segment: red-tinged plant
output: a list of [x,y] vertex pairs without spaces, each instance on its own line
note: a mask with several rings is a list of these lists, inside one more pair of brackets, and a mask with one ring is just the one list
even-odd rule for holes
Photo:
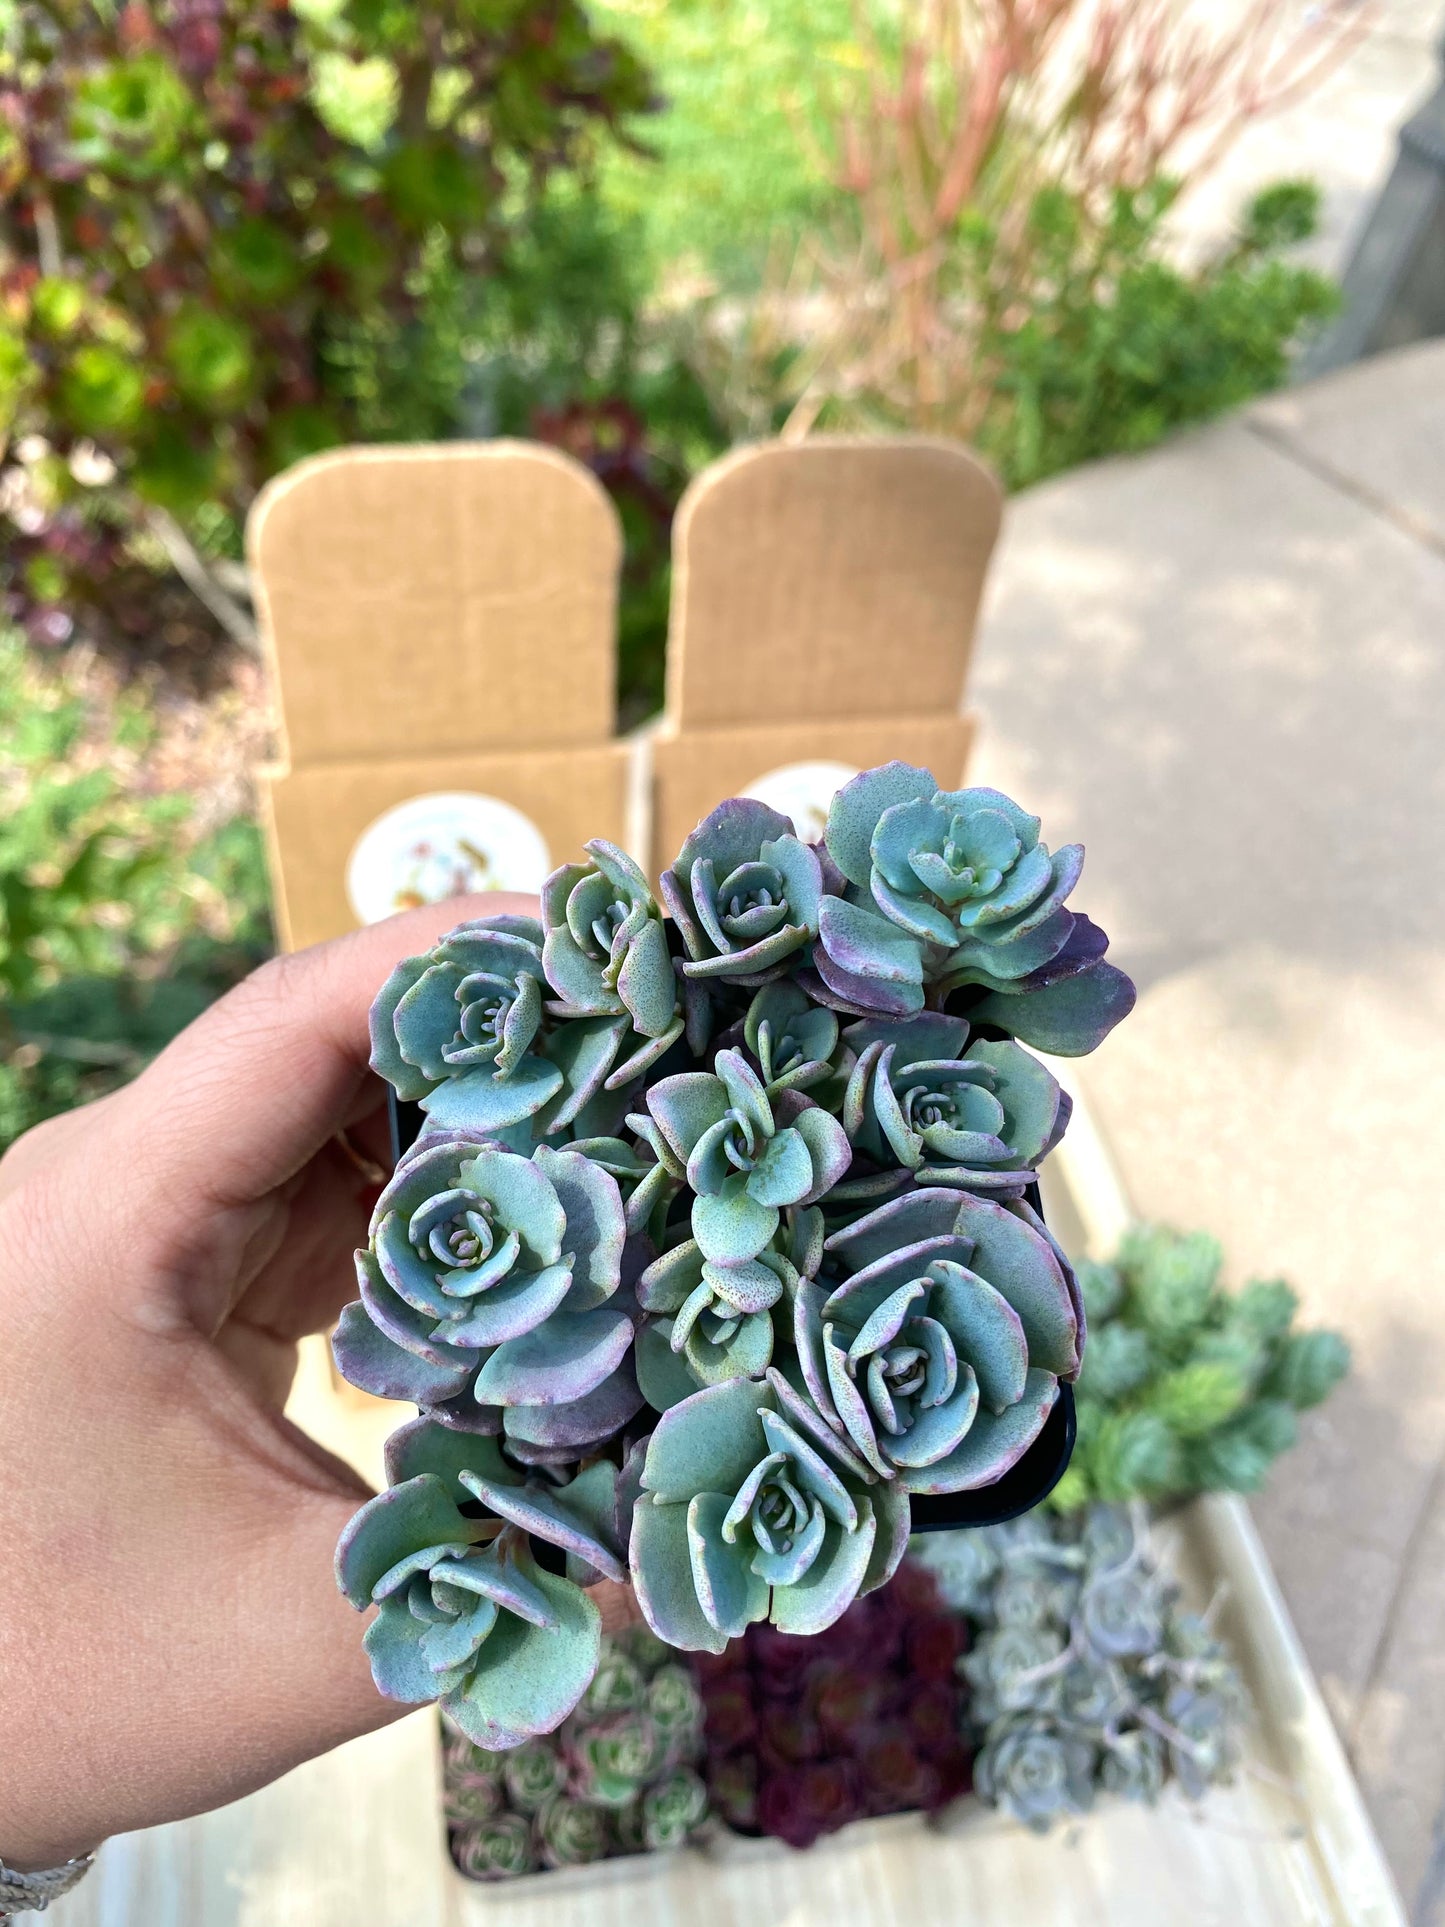
[[[1017,482],[1095,451],[1086,446],[1050,460],[1026,444],[1049,433],[1049,421],[1016,431],[1016,417],[1035,406],[1034,366],[1047,344],[1073,329],[1069,352],[1079,361],[1102,353],[1097,309],[1109,307],[1130,271],[1165,258],[1158,230],[1179,186],[1204,176],[1248,123],[1297,101],[1356,42],[1370,10],[1349,0],[1327,0],[1298,22],[1285,0],[1253,0],[1221,21],[1204,0],[915,0],[885,14],[857,0],[854,33],[861,55],[833,106],[831,144],[821,159],[848,212],[820,267],[828,300],[808,305],[808,338],[794,367],[790,432],[827,424],[893,423],[979,442]],[[1256,332],[1285,342],[1323,303],[1317,278],[1256,290]],[[1147,320],[1178,290],[1151,286],[1152,308],[1131,323],[1148,340]],[[1260,387],[1275,364],[1256,340]],[[1208,316],[1215,332],[1227,331],[1228,313]]]
[[423,0],[404,8],[351,0],[323,13],[282,0],[20,0],[0,63],[0,438],[29,456],[0,473],[0,528],[12,587],[9,611],[43,641],[113,628],[113,594],[126,630],[130,573],[177,570],[201,598],[200,626],[245,637],[249,620],[212,557],[233,546],[241,515],[266,477],[308,452],[352,438],[366,401],[349,348],[368,331],[405,331],[431,274],[450,268],[482,273],[503,254],[536,189],[556,170],[586,168],[601,138],[649,103],[646,76],[621,44],[597,37],[577,0]]
[[799,1850],[813,1845],[817,1839],[858,1817],[859,1808],[855,1776],[847,1761],[836,1759],[805,1764],[789,1772],[769,1774],[761,1783],[757,1799],[757,1824],[762,1831]]
[[706,1712],[707,1774],[713,1809],[730,1825],[744,1832],[763,1832],[800,1848],[858,1818],[916,1809],[935,1810],[967,1791],[971,1762],[962,1738],[962,1697],[953,1663],[965,1644],[964,1622],[942,1604],[932,1574],[906,1560],[890,1585],[860,1600],[800,1652],[798,1641],[760,1623],[699,1669]]

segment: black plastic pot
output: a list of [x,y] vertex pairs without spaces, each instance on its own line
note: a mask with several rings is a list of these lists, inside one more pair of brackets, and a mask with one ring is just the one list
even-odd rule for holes
[[[1038,1438],[1016,1465],[991,1485],[971,1491],[934,1496],[915,1495],[911,1501],[912,1530],[919,1532],[986,1526],[1006,1521],[1033,1509],[1056,1486],[1070,1462],[1076,1439],[1076,1412],[1072,1386],[1060,1384],[1059,1395]],[[426,1118],[419,1104],[400,1100],[388,1086],[388,1106],[393,1162],[397,1161],[417,1139]],[[1028,1202],[1042,1219],[1042,1202],[1036,1182],[1025,1193]]]

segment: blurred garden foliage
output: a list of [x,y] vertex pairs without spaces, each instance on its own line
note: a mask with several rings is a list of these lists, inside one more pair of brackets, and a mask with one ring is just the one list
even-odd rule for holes
[[0,15],[0,190],[6,205],[0,251],[0,424],[16,439],[43,438],[48,457],[7,478],[12,613],[40,638],[119,631],[142,647],[155,621],[145,579],[179,558],[205,592],[212,626],[240,627],[212,558],[237,559],[244,512],[263,481],[307,453],[389,428],[375,396],[360,394],[343,336],[396,339],[417,319],[439,274],[456,267],[480,278],[492,273],[549,175],[590,166],[598,138],[649,104],[650,81],[623,45],[599,37],[576,0],[157,0],[6,0]]
[[17,634],[0,635],[0,1149],[30,1125],[122,1083],[221,992],[264,958],[272,946],[259,835],[243,816],[206,826],[183,793],[146,793],[143,772],[156,744],[156,720],[136,692],[99,703],[73,665],[39,667]]
[[[157,1018],[156,973],[192,970],[196,942],[220,947],[191,985],[218,984],[240,952],[197,908],[230,891],[243,951],[265,913],[253,831],[145,792],[128,741],[155,689],[221,702],[254,659],[240,529],[256,489],[298,456],[338,442],[523,434],[555,443],[591,466],[617,502],[626,533],[618,697],[624,724],[661,702],[672,514],[690,475],[740,437],[831,428],[955,434],[981,448],[1012,488],[1213,415],[1282,380],[1301,335],[1331,307],[1332,289],[1290,252],[1313,228],[1316,195],[1302,182],[1268,189],[1208,258],[1183,261],[1173,228],[1178,198],[1248,121],[1307,87],[1349,41],[1338,0],[1293,29],[1283,0],[1251,0],[1224,24],[1196,0],[482,0],[0,0],[0,577],[5,612],[51,671],[10,656],[0,782],[37,800],[3,830],[7,931],[11,1033],[71,1039],[82,1055],[11,1041],[7,1089],[42,1110],[124,1073],[183,1007],[179,988]],[[67,683],[67,653],[136,685],[113,703],[111,788],[88,769],[73,796],[44,789],[33,746],[102,685]]]
[[1282,1279],[1252,1279],[1232,1293],[1222,1284],[1223,1252],[1211,1236],[1140,1223],[1127,1233],[1112,1263],[1081,1263],[1077,1271],[1088,1318],[1089,1342],[1077,1389],[1078,1443],[1072,1460],[1049,1503],[1068,1512],[1096,1501],[1174,1500],[1209,1491],[1253,1493],[1262,1489],[1275,1459],[1297,1442],[1297,1414],[1320,1404],[1344,1377],[1351,1361],[1348,1346],[1333,1330],[1296,1328],[1297,1295]]

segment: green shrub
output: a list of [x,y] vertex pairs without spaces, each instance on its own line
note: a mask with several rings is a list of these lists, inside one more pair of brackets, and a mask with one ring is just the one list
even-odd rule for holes
[[595,35],[577,0],[424,0],[404,8],[369,0],[226,0],[202,9],[169,0],[115,7],[77,0],[54,6],[20,0],[0,51],[0,171],[9,213],[0,248],[0,433],[42,451],[0,489],[0,535],[13,563],[10,613],[45,640],[106,628],[129,565],[162,569],[155,516],[177,517],[200,551],[235,555],[244,508],[267,476],[309,451],[357,438],[361,419],[333,358],[336,339],[358,316],[398,324],[415,311],[429,271],[442,264],[484,275],[501,259],[537,188],[555,171],[590,167],[603,137],[650,101],[647,76],[623,46]]
[[[1304,333],[1332,312],[1338,297],[1326,277],[1286,259],[1284,251],[1315,233],[1319,194],[1311,183],[1285,181],[1266,190],[1249,203],[1234,241],[1192,271],[1174,264],[1166,250],[1163,225],[1176,190],[1165,181],[1144,190],[1116,195],[1104,234],[1091,242],[1067,197],[1053,190],[1037,198],[1032,217],[1040,238],[1037,285],[1021,319],[1014,290],[999,288],[980,343],[985,364],[995,370],[976,440],[1011,488],[1021,488],[1084,461],[1150,446],[1178,427],[1215,417],[1284,382],[1292,350]],[[975,234],[968,245],[984,256],[990,237]]]
[[1091,1329],[1077,1391],[1078,1442],[1074,1458],[1051,1502],[1066,1512],[1095,1500],[1167,1499],[1209,1490],[1258,1491],[1276,1457],[1296,1441],[1296,1413],[1320,1403],[1347,1372],[1350,1354],[1344,1340],[1330,1330],[1294,1331],[1296,1295],[1283,1280],[1254,1280],[1232,1294],[1218,1282],[1223,1257],[1216,1241],[1202,1233],[1184,1234],[1140,1224],[1127,1235],[1113,1264],[1083,1263],[1078,1271]]
[[122,1082],[271,947],[264,870],[255,826],[238,819],[198,837],[184,796],[138,796],[126,778],[149,748],[155,731],[138,696],[124,697],[99,729],[74,684],[40,671],[16,635],[0,633],[0,1150],[28,1126]]

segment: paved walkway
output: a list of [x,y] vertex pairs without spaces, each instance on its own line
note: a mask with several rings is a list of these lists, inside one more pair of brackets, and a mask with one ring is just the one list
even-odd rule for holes
[[1078,835],[1091,851],[1079,900],[1106,926],[1142,985],[1139,1011],[1085,1068],[1084,1085],[1141,1209],[1221,1236],[1235,1277],[1287,1274],[1311,1317],[1343,1327],[1355,1348],[1356,1371],[1281,1467],[1255,1513],[1418,1927],[1445,1927],[1445,1294],[1437,1227],[1445,1102],[1445,342],[1360,366],[1147,455],[1078,471],[1011,504],[973,681],[987,724],[976,775],[1024,796],[1061,842]]
[[[1437,47],[1445,28],[1445,0],[1354,0],[1365,15],[1359,42],[1323,82],[1293,105],[1250,126],[1217,169],[1182,201],[1176,218],[1183,239],[1191,252],[1217,242],[1231,232],[1241,204],[1264,184],[1281,179],[1311,178],[1322,188],[1321,229],[1306,255],[1324,270],[1337,274],[1348,260],[1357,231],[1394,160],[1399,126],[1433,87]],[[1254,0],[1207,0],[1206,12],[1222,20],[1239,13]],[[1302,0],[1288,9],[1292,15],[1322,11],[1312,0]]]

